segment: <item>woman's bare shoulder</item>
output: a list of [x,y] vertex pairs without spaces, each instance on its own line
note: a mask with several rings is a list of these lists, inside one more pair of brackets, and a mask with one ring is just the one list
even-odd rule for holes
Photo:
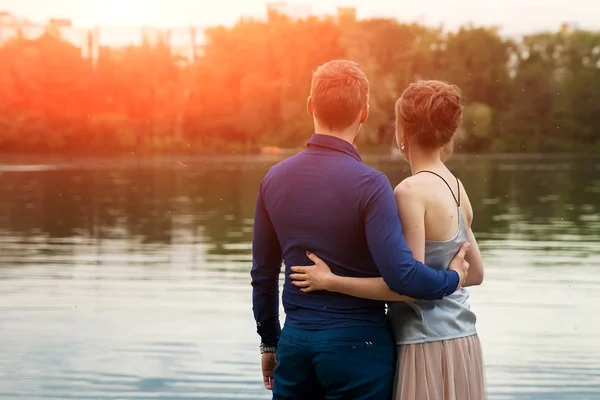
[[424,176],[420,175],[413,175],[406,178],[399,183],[394,190],[396,197],[418,197],[420,198],[427,188],[428,183]]
[[464,186],[459,179],[460,184],[461,202],[461,207],[465,221],[470,228],[473,220],[473,211],[471,203],[466,190]]

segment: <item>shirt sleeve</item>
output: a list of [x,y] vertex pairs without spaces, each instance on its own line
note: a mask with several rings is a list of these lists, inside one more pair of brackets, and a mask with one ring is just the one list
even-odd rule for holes
[[252,249],[252,256],[253,260],[251,274],[253,293],[252,298],[254,315],[257,326],[257,331],[261,338],[264,345],[269,346],[277,346],[281,330],[279,315],[279,278],[282,262],[282,251],[274,228],[268,215],[261,192],[259,192],[256,202]]
[[398,210],[390,183],[386,176],[382,173],[378,173],[371,182],[363,196],[364,215],[367,241],[371,254],[382,277],[391,290],[399,294],[418,299],[434,300],[439,299],[454,292],[457,288],[459,283],[459,275],[454,271],[442,271],[429,267],[414,259],[412,252],[408,247],[402,232],[402,227],[398,214]]

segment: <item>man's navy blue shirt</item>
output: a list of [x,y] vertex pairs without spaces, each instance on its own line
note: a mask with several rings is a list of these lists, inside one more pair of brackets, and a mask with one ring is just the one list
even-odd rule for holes
[[385,303],[326,291],[303,293],[289,279],[291,265],[311,265],[305,251],[313,252],[326,262],[336,275],[358,277],[382,277],[392,291],[418,299],[439,299],[455,291],[460,280],[456,271],[438,271],[415,260],[404,239],[393,192],[389,181],[384,174],[364,164],[354,147],[344,140],[328,135],[315,134],[310,139],[306,150],[272,167],[262,181],[257,199],[254,224],[252,277],[254,314],[263,345],[278,345],[280,331],[279,310],[279,275],[283,259],[285,266],[285,280],[282,299],[286,317],[286,324],[297,329],[315,330],[345,327],[372,326],[386,326]]

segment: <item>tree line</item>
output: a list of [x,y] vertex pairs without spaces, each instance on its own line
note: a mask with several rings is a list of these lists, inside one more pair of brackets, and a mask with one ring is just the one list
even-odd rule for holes
[[123,48],[101,48],[95,63],[83,57],[80,49],[50,30],[35,40],[18,35],[0,46],[0,152],[187,152],[198,153],[255,151],[263,146],[301,147],[312,132],[312,121],[305,112],[312,71],[330,59],[352,59],[359,63],[371,81],[371,115],[358,144],[361,148],[380,147],[389,149],[393,144],[394,103],[406,86],[416,79],[440,79],[456,84],[463,90],[465,109],[459,148],[469,152],[559,152],[600,151],[600,33],[581,30],[539,33],[516,39],[503,38],[492,28],[467,26],[452,33],[414,23],[402,23],[392,19],[340,20],[312,17],[303,20],[271,15],[267,21],[242,19],[233,27],[212,27],[205,32],[206,41],[195,60],[188,64],[162,41]]

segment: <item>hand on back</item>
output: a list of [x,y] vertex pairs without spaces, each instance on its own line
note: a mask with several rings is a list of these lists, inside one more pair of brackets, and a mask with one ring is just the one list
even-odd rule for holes
[[450,264],[448,269],[452,270],[457,272],[459,276],[459,285],[457,289],[463,287],[468,276],[468,272],[470,265],[465,259],[466,254],[470,248],[470,244],[467,242],[462,245],[459,251],[454,258]]
[[301,291],[305,293],[318,290],[328,290],[330,287],[330,281],[333,275],[328,265],[322,260],[314,254],[307,251],[307,257],[315,264],[311,266],[291,266],[292,273],[290,277],[294,286],[299,287]]

